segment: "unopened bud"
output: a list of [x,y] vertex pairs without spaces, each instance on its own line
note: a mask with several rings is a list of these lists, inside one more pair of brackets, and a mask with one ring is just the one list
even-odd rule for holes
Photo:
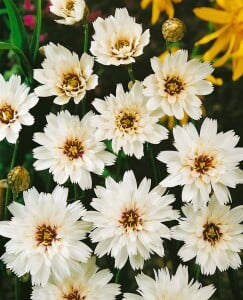
[[176,42],[182,39],[184,36],[186,29],[184,22],[177,18],[170,18],[163,23],[162,28],[162,34],[165,40],[169,42]]
[[7,181],[8,185],[12,190],[13,193],[18,193],[27,189],[28,189],[30,182],[30,177],[28,172],[24,167],[20,166],[16,166],[8,173],[7,177]]

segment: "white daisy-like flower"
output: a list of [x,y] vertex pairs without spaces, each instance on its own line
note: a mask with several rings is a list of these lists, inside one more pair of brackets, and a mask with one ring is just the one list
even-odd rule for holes
[[238,206],[230,210],[230,206],[220,205],[215,199],[213,195],[208,207],[204,207],[199,210],[195,211],[190,203],[181,208],[185,216],[180,221],[179,225],[173,228],[173,238],[183,241],[185,244],[180,249],[178,254],[184,262],[196,258],[196,262],[201,268],[201,272],[206,275],[210,274],[214,274],[217,267],[221,272],[226,270],[230,267],[237,270],[241,265],[241,260],[238,253],[243,249],[243,225],[241,224],[243,220],[243,206]]
[[68,190],[69,189],[57,186],[51,194],[39,193],[33,188],[23,192],[24,201],[24,205],[13,201],[8,208],[13,216],[11,221],[4,221],[0,222],[0,235],[11,239],[5,245],[6,251],[1,258],[7,266],[10,269],[18,276],[22,276],[26,273],[30,273],[33,285],[45,285],[52,275],[58,279],[69,276],[71,272],[79,266],[79,262],[86,262],[91,254],[91,249],[82,242],[90,228],[90,224],[79,219],[83,216],[85,210],[80,202],[76,201],[71,204],[67,204]]
[[157,123],[159,116],[148,110],[146,106],[147,101],[147,97],[142,95],[142,86],[140,82],[136,82],[129,92],[124,92],[122,85],[118,83],[116,90],[116,95],[106,96],[105,101],[100,99],[95,99],[92,104],[101,115],[95,115],[93,124],[97,127],[96,135],[100,140],[105,139],[112,140],[112,148],[117,154],[121,148],[124,152],[124,153],[131,156],[132,155],[139,159],[143,156],[143,143],[148,142],[153,144],[157,144],[162,140],[167,138],[167,129]]
[[72,25],[81,21],[82,21],[85,16],[86,4],[84,0],[50,0],[51,6],[50,4],[50,9],[51,13],[52,13],[61,18],[62,19],[54,20],[58,23],[66,25]]
[[95,300],[114,300],[116,295],[120,294],[120,288],[119,284],[113,283],[108,283],[112,278],[113,274],[107,269],[99,270],[95,263],[95,257],[91,257],[86,263],[81,263],[76,269],[69,277],[64,279],[60,281],[56,280],[52,280],[44,287],[33,287],[33,290],[31,300],[54,300],[67,299],[72,300],[76,299]]
[[47,121],[47,125],[44,129],[44,133],[40,132],[34,134],[33,140],[42,146],[33,149],[33,156],[38,160],[33,164],[36,170],[43,170],[49,168],[49,172],[53,174],[55,183],[64,184],[69,177],[72,183],[78,183],[81,189],[88,189],[92,187],[92,180],[90,172],[101,175],[104,169],[105,165],[112,165],[115,160],[115,155],[105,150],[105,144],[95,138],[95,130],[92,124],[92,118],[93,114],[89,112],[80,120],[78,116],[73,116],[66,110],[55,115],[51,113],[46,117]]
[[234,188],[238,183],[242,183],[243,179],[243,172],[239,168],[239,163],[243,158],[243,148],[236,147],[239,140],[239,136],[235,135],[234,131],[221,132],[217,133],[217,121],[206,118],[203,123],[200,130],[200,135],[196,130],[195,126],[191,123],[183,127],[177,126],[173,129],[173,133],[175,141],[174,145],[177,151],[164,151],[160,152],[157,158],[161,161],[167,164],[167,170],[169,174],[160,184],[166,187],[173,187],[179,185],[184,186],[182,192],[182,201],[187,202],[192,202],[195,209],[199,208],[208,202],[210,193],[214,192],[218,201],[222,204],[228,203],[231,199],[228,187]]
[[98,186],[94,189],[97,197],[93,199],[91,205],[96,211],[87,211],[83,219],[93,223],[94,229],[90,234],[92,242],[98,243],[95,249],[95,254],[101,257],[109,253],[115,260],[115,267],[121,269],[129,259],[131,265],[133,269],[142,268],[145,260],[149,259],[151,254],[155,253],[162,257],[164,256],[163,238],[170,239],[170,230],[163,222],[174,220],[178,217],[177,211],[173,210],[170,204],[175,200],[173,195],[168,195],[162,196],[165,190],[158,186],[150,191],[151,181],[145,177],[138,187],[133,171],[127,171],[124,175],[123,180],[117,184],[110,176],[106,180],[106,187]]
[[98,76],[93,73],[94,58],[86,53],[82,54],[80,59],[77,54],[58,44],[49,43],[49,44],[43,47],[45,55],[46,56],[42,64],[42,69],[34,69],[34,79],[42,84],[40,87],[35,88],[35,92],[38,96],[43,97],[55,96],[54,103],[61,105],[67,104],[72,97],[77,105],[85,96],[87,91],[95,88],[98,83]]
[[13,74],[7,82],[0,73],[0,140],[1,142],[5,137],[9,143],[16,143],[23,125],[28,126],[32,125],[34,122],[34,118],[29,112],[30,109],[36,105],[39,99],[34,93],[29,93],[30,88],[24,83],[21,84],[21,77]]
[[179,266],[174,276],[170,276],[169,270],[167,268],[158,270],[157,272],[154,270],[155,279],[153,279],[147,275],[142,273],[136,276],[136,280],[138,285],[138,291],[141,296],[135,294],[127,293],[124,294],[124,300],[156,300],[160,299],[167,300],[208,300],[212,295],[216,291],[213,285],[202,287],[200,283],[192,280],[189,283],[188,268],[185,266],[179,265]]
[[179,50],[174,54],[168,54],[162,63],[158,57],[153,57],[151,60],[151,65],[154,73],[146,77],[143,82],[144,86],[144,94],[150,97],[148,104],[148,108],[152,110],[159,109],[166,115],[173,116],[178,119],[183,119],[185,112],[192,118],[198,120],[202,114],[201,107],[201,101],[198,95],[209,95],[213,90],[213,85],[207,80],[204,79],[213,72],[212,66],[207,62],[201,62],[196,59],[194,59],[187,61],[188,57],[188,52],[185,50]]
[[128,12],[126,8],[117,8],[115,11],[115,16],[110,16],[105,19],[98,17],[93,23],[94,30],[93,41],[91,42],[91,46],[90,51],[96,58],[99,63],[106,65],[113,65],[117,66],[123,64],[129,64],[135,62],[135,58],[143,54],[143,48],[149,43],[150,35],[148,28],[143,34],[142,31],[142,25],[136,23],[134,18],[129,16]]

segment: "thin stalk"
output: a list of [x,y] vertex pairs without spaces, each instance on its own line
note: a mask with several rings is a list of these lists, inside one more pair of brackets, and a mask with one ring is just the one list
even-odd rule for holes
[[152,166],[154,181],[157,186],[158,182],[159,184],[158,177],[156,166],[154,157],[152,148],[150,144],[147,144],[147,148],[148,150],[149,156]]
[[132,64],[128,64],[130,65],[127,65],[128,74],[131,81],[135,82],[135,79],[133,71]]
[[88,46],[89,30],[88,23],[84,24],[83,25],[84,35],[84,39],[83,52],[86,53],[88,52]]
[[16,275],[15,280],[15,300],[20,300],[20,283],[18,278]]
[[170,55],[171,53],[171,43],[166,40],[166,48],[169,53]]
[[115,274],[115,283],[119,283],[119,281],[121,273],[121,272],[119,268]]
[[195,278],[196,280],[200,280],[199,279],[201,273],[201,269],[199,265],[196,265]]
[[[8,212],[7,208],[9,204],[10,192],[10,188],[8,187],[6,191],[4,205],[4,212],[3,216],[4,220],[7,219]],[[13,153],[11,162],[10,167],[9,171],[10,170],[12,170],[15,164],[16,157],[19,143],[18,139],[15,144]]]
[[78,188],[77,184],[74,183],[74,196],[75,202],[77,200],[78,196]]

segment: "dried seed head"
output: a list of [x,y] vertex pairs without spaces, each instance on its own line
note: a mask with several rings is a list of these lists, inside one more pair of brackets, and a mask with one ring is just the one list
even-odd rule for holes
[[20,166],[16,166],[8,173],[7,177],[7,181],[8,185],[12,190],[13,193],[18,193],[27,189],[28,189],[30,182],[30,178],[29,173],[24,167]]
[[177,18],[170,18],[163,23],[162,28],[162,34],[165,40],[169,42],[176,42],[182,39],[185,33],[186,29],[184,22]]

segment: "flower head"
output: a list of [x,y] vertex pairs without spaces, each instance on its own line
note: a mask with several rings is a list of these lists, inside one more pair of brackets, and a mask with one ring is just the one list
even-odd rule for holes
[[155,300],[159,299],[172,300],[186,300],[190,299],[197,300],[208,300],[214,292],[215,290],[213,286],[209,285],[205,287],[201,287],[201,284],[197,281],[193,283],[193,280],[189,282],[188,270],[186,266],[179,265],[175,275],[171,277],[169,271],[167,268],[154,271],[155,279],[152,278],[142,273],[136,276],[136,280],[138,285],[138,291],[141,296],[135,295],[136,294],[125,293],[123,300]]
[[174,15],[174,8],[173,3],[179,3],[183,0],[141,0],[141,5],[142,9],[146,9],[151,2],[152,4],[152,12],[151,23],[154,24],[158,21],[160,14],[160,13],[165,11],[169,18],[172,18]]
[[128,155],[135,155],[135,157],[139,159],[143,156],[143,143],[148,142],[153,144],[157,144],[163,139],[167,138],[167,130],[162,126],[158,124],[158,116],[147,109],[146,104],[148,98],[142,95],[142,85],[138,82],[136,82],[129,92],[124,92],[121,84],[117,85],[116,91],[116,95],[109,95],[104,101],[100,99],[95,99],[93,105],[100,114],[95,116],[93,124],[97,127],[96,134],[98,138],[112,140],[112,148],[117,153],[121,149],[123,149],[124,153]]
[[96,58],[99,63],[106,65],[113,65],[117,66],[123,64],[129,64],[135,61],[135,57],[139,56],[143,53],[143,49],[149,42],[149,29],[142,33],[142,26],[135,22],[134,18],[130,17],[126,8],[119,9],[117,8],[115,12],[115,16],[110,16],[104,20],[99,17],[95,20],[93,24],[95,32],[93,36],[93,41],[91,42],[91,46],[90,51]]
[[23,125],[29,126],[33,124],[34,120],[33,116],[28,111],[38,103],[38,97],[33,93],[29,93],[29,87],[23,83],[21,85],[21,77],[16,75],[12,75],[9,80],[10,81],[6,81],[0,73],[0,141],[2,141],[5,137],[9,143],[16,143]]
[[21,166],[17,166],[10,170],[10,171],[7,176],[7,183],[8,185],[11,189],[13,193],[18,193],[20,192],[28,189],[30,184],[30,177],[29,173],[27,169]]
[[164,38],[167,42],[176,42],[182,39],[185,33],[186,28],[184,22],[181,20],[177,18],[168,18],[162,25],[162,34]]
[[240,138],[234,134],[234,131],[229,131],[225,133],[221,132],[217,133],[217,121],[206,118],[201,126],[200,135],[196,130],[195,126],[191,123],[183,127],[177,126],[173,129],[173,133],[175,141],[174,145],[177,151],[161,151],[157,158],[161,161],[167,164],[167,168],[169,175],[161,182],[162,186],[169,187],[180,185],[184,186],[182,192],[182,200],[185,202],[192,202],[195,209],[205,205],[209,200],[209,196],[212,191],[215,193],[217,199],[221,204],[225,204],[231,200],[230,193],[227,186],[234,188],[237,184],[242,182],[243,178],[243,172],[239,169],[238,164],[243,158],[243,148],[235,148]]
[[35,170],[43,170],[49,168],[49,170],[54,176],[54,181],[60,184],[64,184],[69,177],[72,183],[78,183],[81,189],[88,189],[92,187],[92,181],[90,172],[97,174],[102,174],[105,165],[110,165],[114,163],[115,156],[105,150],[105,144],[95,139],[95,130],[92,126],[92,114],[91,112],[85,115],[81,121],[78,116],[73,116],[67,111],[61,111],[58,115],[50,114],[47,117],[47,124],[44,130],[44,133],[39,132],[34,134],[34,141],[40,144],[41,146],[34,149],[33,152],[34,156],[37,160],[34,164]]
[[173,228],[173,238],[183,241],[184,245],[179,250],[178,254],[184,262],[196,258],[196,263],[200,265],[202,274],[214,274],[217,268],[222,272],[230,267],[234,269],[240,268],[241,260],[238,253],[243,249],[243,225],[239,224],[243,221],[243,206],[239,206],[232,209],[228,206],[220,205],[217,200],[213,197],[208,206],[201,209],[195,212],[191,204],[188,204],[182,208],[182,210],[185,216],[180,221],[179,225]]
[[43,300],[41,299],[50,300],[68,299],[103,300],[114,300],[116,295],[120,294],[120,289],[118,284],[114,283],[109,283],[113,275],[108,269],[100,270],[99,271],[95,263],[95,257],[91,257],[86,263],[81,263],[77,266],[76,270],[71,273],[70,276],[60,281],[56,280],[52,280],[44,287],[33,287],[33,290],[31,299],[34,300]]
[[58,23],[66,25],[72,25],[76,23],[78,23],[84,19],[86,11],[86,4],[84,0],[50,0],[51,4],[50,7],[50,11],[54,14],[61,18],[57,20],[54,20]]
[[[216,30],[212,33],[208,34],[197,42],[196,45],[205,44],[214,40],[215,40],[209,50],[204,53],[203,58],[205,60],[210,60],[216,59],[213,65],[214,67],[218,67],[222,66],[232,57],[233,80],[238,80],[243,74],[243,44],[242,40],[243,34],[243,1],[235,0],[231,0],[230,2],[226,0],[217,0],[217,7],[213,8],[205,7],[195,8],[194,11],[197,17],[201,18],[202,20],[214,23]],[[218,55],[222,52],[224,53],[222,56]]]
[[201,101],[198,95],[206,95],[211,93],[213,89],[212,83],[205,79],[208,75],[212,73],[213,69],[209,63],[205,62],[202,63],[196,59],[194,59],[187,61],[188,55],[187,50],[179,50],[172,54],[167,55],[162,63],[158,57],[151,58],[151,65],[154,73],[146,77],[143,82],[144,86],[144,95],[151,97],[148,101],[148,107],[151,111],[160,108],[165,115],[174,116],[178,119],[183,119],[185,112],[192,118],[198,120],[202,114],[200,106],[201,106]]
[[9,209],[13,216],[11,221],[4,221],[0,222],[0,235],[4,236],[11,239],[5,245],[6,251],[1,258],[6,263],[7,267],[19,276],[29,272],[32,278],[33,285],[45,285],[52,275],[59,280],[64,277],[69,276],[71,272],[77,268],[79,262],[86,262],[92,250],[81,241],[85,236],[86,232],[90,229],[90,225],[86,222],[79,220],[83,215],[85,211],[81,203],[77,201],[71,204],[67,204],[68,189],[57,186],[51,194],[39,193],[33,188],[23,192],[24,200],[24,205],[16,202],[10,204]]
[[92,74],[93,70],[94,60],[90,55],[83,53],[80,59],[77,54],[58,44],[58,45],[51,43],[43,47],[46,58],[42,64],[43,69],[34,69],[34,79],[43,84],[35,89],[36,94],[41,97],[56,96],[54,103],[61,105],[67,104],[72,97],[76,105],[85,97],[87,91],[95,88],[98,83],[98,75]]
[[164,256],[163,238],[170,239],[170,231],[168,227],[161,222],[175,220],[178,216],[178,212],[173,210],[170,204],[175,201],[172,195],[161,196],[164,191],[159,186],[149,192],[151,183],[147,178],[143,179],[138,187],[133,171],[127,171],[124,175],[123,180],[117,184],[110,176],[106,180],[106,187],[96,186],[95,191],[97,198],[94,198],[91,205],[96,211],[88,211],[83,219],[94,223],[94,229],[90,234],[91,239],[94,243],[99,242],[95,249],[95,253],[100,257],[106,254],[110,254],[115,260],[115,267],[121,269],[129,259],[131,265],[133,269],[143,268],[144,261],[150,258],[151,253],[155,253],[162,257]]

